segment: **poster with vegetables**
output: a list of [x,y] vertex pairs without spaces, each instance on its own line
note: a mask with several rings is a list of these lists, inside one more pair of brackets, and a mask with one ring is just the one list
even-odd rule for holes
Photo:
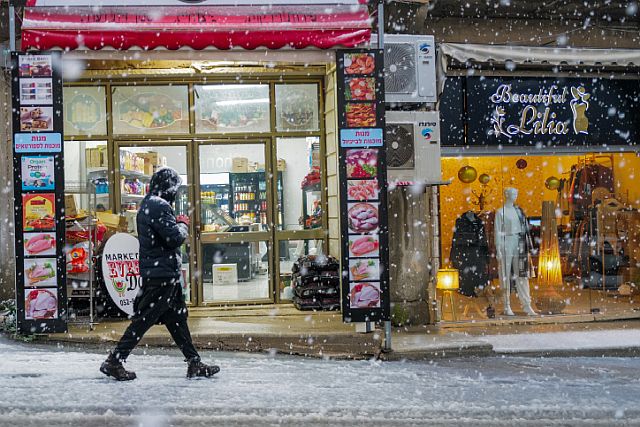
[[12,77],[11,81],[12,105],[13,198],[15,231],[14,247],[16,268],[15,283],[16,306],[15,325],[18,332],[25,334],[67,332],[67,279],[65,267],[64,170],[64,116],[61,54],[54,52],[12,52]]
[[352,50],[339,50],[337,54],[338,72],[339,158],[342,249],[342,299],[343,317],[346,322],[385,321],[390,319],[388,262],[389,258],[388,242],[387,183],[384,133],[385,115],[383,76],[383,51],[374,49],[356,49]]

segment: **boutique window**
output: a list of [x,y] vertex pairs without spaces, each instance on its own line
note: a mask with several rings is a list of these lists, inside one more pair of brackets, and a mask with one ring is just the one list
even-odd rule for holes
[[466,320],[515,315],[522,316],[631,312],[640,304],[640,191],[636,183],[636,174],[640,173],[640,159],[635,153],[530,156],[495,156],[444,158],[442,162],[443,178],[453,182],[440,190],[441,257],[442,264],[459,270],[459,288],[452,308],[446,300],[441,313],[444,320]]

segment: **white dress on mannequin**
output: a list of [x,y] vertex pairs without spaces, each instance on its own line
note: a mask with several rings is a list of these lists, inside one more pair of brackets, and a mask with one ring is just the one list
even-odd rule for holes
[[506,201],[504,206],[496,210],[495,221],[495,243],[501,289],[503,294],[504,310],[504,315],[514,315],[510,302],[510,289],[511,278],[515,279],[517,292],[524,311],[529,315],[536,315],[535,311],[532,309],[528,277],[522,277],[519,270],[520,256],[528,256],[520,253],[520,240],[526,232],[524,228],[518,211],[514,204],[518,191],[514,189],[505,189],[505,195]]

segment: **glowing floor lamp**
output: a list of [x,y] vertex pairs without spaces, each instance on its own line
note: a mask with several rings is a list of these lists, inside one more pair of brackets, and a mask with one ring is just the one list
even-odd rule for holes
[[541,230],[541,242],[538,267],[538,290],[534,299],[536,305],[541,312],[548,314],[561,313],[566,304],[565,302],[557,291],[563,284],[556,218],[556,207],[555,202],[547,201],[543,201],[542,209]]
[[448,268],[438,269],[436,280],[436,288],[441,291],[441,299],[440,303],[442,316],[444,319],[444,305],[445,299],[448,299],[451,308],[452,320],[456,322],[457,318],[454,300],[453,293],[459,289],[459,271],[456,269]]

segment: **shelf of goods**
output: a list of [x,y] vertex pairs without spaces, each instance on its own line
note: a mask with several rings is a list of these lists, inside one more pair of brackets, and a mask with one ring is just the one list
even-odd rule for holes
[[[246,173],[230,173],[231,192],[232,200],[229,201],[229,210],[232,216],[238,219],[243,215],[250,213],[252,221],[258,220],[263,224],[267,224],[267,184],[264,172],[250,172]],[[278,183],[279,223],[283,225],[283,197],[282,172],[278,172]]]
[[[96,283],[96,250],[100,245],[105,236],[106,227],[97,221],[96,208],[98,196],[96,187],[90,177],[87,183],[79,183],[69,182],[65,183],[65,200],[65,205],[74,204],[66,208],[68,212],[73,212],[73,216],[67,216],[65,234],[67,247],[66,251],[67,295],[70,300],[88,299],[89,305],[88,312],[89,324],[91,328],[95,322],[95,309],[94,305],[98,290]],[[76,196],[86,196],[86,202],[81,200],[80,206],[87,209],[78,209]]]

